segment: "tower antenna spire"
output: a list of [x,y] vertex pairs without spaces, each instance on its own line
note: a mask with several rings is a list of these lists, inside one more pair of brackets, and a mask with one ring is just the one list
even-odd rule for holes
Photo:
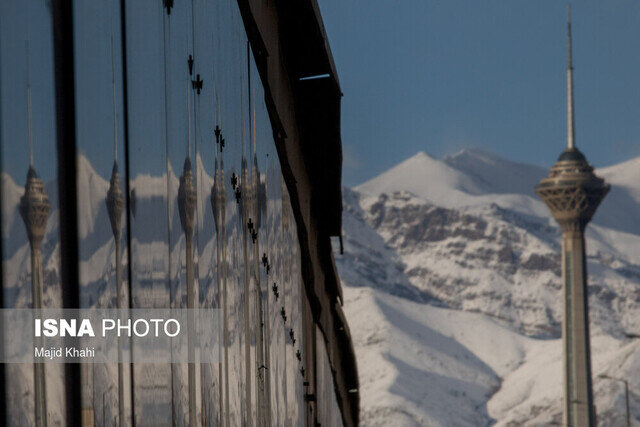
[[113,125],[114,147],[114,162],[117,163],[117,130],[116,95],[115,81],[114,60],[114,54],[113,35],[112,31],[111,38],[111,57],[112,79],[112,86],[113,108]]
[[31,101],[30,73],[29,66],[29,42],[30,41],[26,40],[26,63],[27,85],[27,97],[28,119],[28,131],[29,153],[29,161],[30,167],[33,167],[33,145],[32,124]]
[[568,52],[567,75],[567,149],[575,149],[574,114],[573,85],[572,45],[571,9],[570,2],[567,7],[567,35],[568,39],[567,46]]

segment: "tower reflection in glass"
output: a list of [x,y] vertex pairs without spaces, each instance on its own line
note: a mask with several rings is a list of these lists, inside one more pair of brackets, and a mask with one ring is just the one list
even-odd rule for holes
[[[45,234],[47,221],[50,209],[49,199],[45,191],[43,182],[37,175],[33,165],[33,140],[31,118],[31,92],[29,72],[29,50],[27,41],[26,55],[27,59],[27,85],[28,137],[30,162],[26,181],[24,194],[20,200],[19,210],[25,225],[30,245],[32,305],[33,309],[43,309],[43,281],[41,244]],[[45,392],[45,368],[43,363],[34,363],[35,416],[35,422],[37,426],[47,426],[47,414]],[[35,346],[39,347],[41,341],[36,339]]]

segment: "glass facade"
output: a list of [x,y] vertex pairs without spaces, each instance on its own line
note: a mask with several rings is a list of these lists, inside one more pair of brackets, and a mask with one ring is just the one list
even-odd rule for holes
[[[50,10],[44,2],[2,1],[0,5],[0,149],[2,172],[2,271],[3,275],[2,304],[3,308],[39,308],[60,306],[62,302],[58,229],[59,221],[58,213],[57,163],[50,160],[56,157],[56,133],[54,83],[54,51]],[[5,399],[7,423],[11,425],[31,425],[47,417],[53,424],[63,422],[66,407],[64,397],[56,391],[65,386],[63,371],[59,366],[13,364],[5,366],[5,390],[9,390]],[[3,330],[8,341],[13,333],[22,335],[23,331]]]
[[[76,286],[82,308],[217,308],[222,310],[220,363],[130,364],[82,364],[78,384],[68,384],[64,364],[4,365],[7,425],[66,425],[68,413],[65,388],[80,388],[82,425],[214,425],[219,426],[307,425],[311,401],[323,425],[342,425],[329,361],[322,334],[310,321],[304,289],[298,229],[279,158],[262,81],[236,0],[73,2],[73,32],[78,260],[78,284],[60,284],[60,221],[58,205],[58,160],[56,125],[53,19],[51,2],[7,0],[0,3],[0,148],[2,173],[2,308],[62,307],[63,286]],[[308,393],[311,375],[318,392]]]

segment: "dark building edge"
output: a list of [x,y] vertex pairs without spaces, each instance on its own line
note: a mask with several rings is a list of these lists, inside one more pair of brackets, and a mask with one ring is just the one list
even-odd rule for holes
[[[79,287],[77,193],[75,114],[75,84],[73,22],[73,3],[63,0],[55,0],[51,2],[53,35],[56,133],[58,168],[57,174],[58,182],[60,247],[61,270],[60,275],[62,294],[62,307],[66,309],[79,308]],[[81,376],[79,363],[64,363],[66,415],[67,426],[81,425],[80,405],[75,403],[81,401]],[[64,343],[71,346],[74,340],[68,338]]]
[[[342,202],[341,185],[342,154],[340,131],[340,104],[342,95],[333,60],[316,0],[285,0],[274,2],[259,0],[237,0],[265,91],[265,99],[273,129],[275,142],[298,228],[304,286],[314,322],[322,331],[332,371],[336,396],[345,427],[358,425],[359,407],[358,381],[356,359],[350,333],[342,308],[342,294],[329,237],[341,235]],[[307,325],[306,337],[316,336]],[[309,80],[300,79],[313,76],[325,76]],[[313,389],[316,381],[310,380]]]

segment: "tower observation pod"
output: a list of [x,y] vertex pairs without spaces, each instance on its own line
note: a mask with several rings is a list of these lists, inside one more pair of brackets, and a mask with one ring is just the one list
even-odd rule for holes
[[574,135],[572,60],[570,8],[569,11],[568,32],[567,103],[568,138],[567,146],[551,169],[549,175],[540,181],[535,190],[537,194],[545,203],[562,229],[562,265],[563,319],[562,323],[564,384],[563,391],[563,425],[575,427],[580,426],[595,426],[595,416],[592,389],[588,308],[587,277],[584,232],[587,225],[610,188],[603,180],[594,174],[593,169],[584,156],[575,146]]

